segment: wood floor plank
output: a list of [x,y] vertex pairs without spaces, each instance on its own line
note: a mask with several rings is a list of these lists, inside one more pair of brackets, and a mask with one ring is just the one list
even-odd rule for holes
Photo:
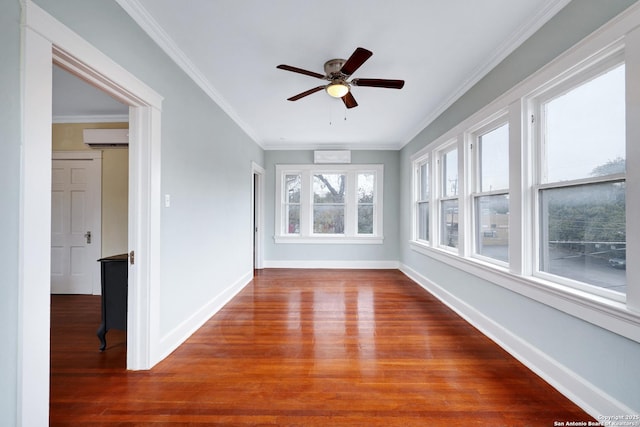
[[148,372],[126,372],[126,335],[118,330],[107,333],[108,349],[101,353],[95,333],[100,321],[99,297],[52,295],[51,364],[51,426],[237,425],[328,426],[496,425],[553,425],[554,421],[594,421],[587,414],[397,270],[272,270],[260,270],[252,282],[169,357]]

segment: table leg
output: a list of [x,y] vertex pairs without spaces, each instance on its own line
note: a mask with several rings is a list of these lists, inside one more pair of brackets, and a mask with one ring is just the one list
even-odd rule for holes
[[100,347],[100,351],[104,351],[106,347],[106,325],[103,321],[97,331],[97,335],[101,343]]

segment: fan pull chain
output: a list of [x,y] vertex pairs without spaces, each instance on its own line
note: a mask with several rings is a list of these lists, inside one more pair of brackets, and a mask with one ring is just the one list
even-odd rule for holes
[[[330,126],[333,125],[333,109],[331,108],[329,108],[329,124]],[[347,114],[348,110],[345,106],[343,110],[344,111],[344,115],[343,120],[346,121],[347,121]]]

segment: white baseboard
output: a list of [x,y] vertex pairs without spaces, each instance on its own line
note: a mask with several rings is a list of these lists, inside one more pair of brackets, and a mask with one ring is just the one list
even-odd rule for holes
[[442,302],[539,376],[597,420],[602,416],[617,414],[632,414],[636,412],[566,367],[537,348],[506,329],[468,304],[406,265],[401,264],[399,268],[405,274]]
[[183,322],[160,339],[160,356],[158,360],[163,360],[190,337],[195,332],[246,286],[253,278],[253,270],[244,275],[234,283],[229,286]]
[[399,261],[394,260],[384,261],[356,261],[334,260],[264,260],[263,264],[264,268],[292,268],[301,269],[305,268],[314,269],[399,269]]

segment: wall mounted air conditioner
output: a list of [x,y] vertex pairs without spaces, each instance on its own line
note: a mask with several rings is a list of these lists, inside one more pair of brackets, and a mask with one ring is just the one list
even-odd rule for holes
[[129,129],[83,129],[83,137],[84,143],[92,148],[98,148],[96,149],[119,147],[127,147],[129,142]]
[[319,164],[323,164],[351,163],[351,150],[318,150],[314,152],[314,163]]

